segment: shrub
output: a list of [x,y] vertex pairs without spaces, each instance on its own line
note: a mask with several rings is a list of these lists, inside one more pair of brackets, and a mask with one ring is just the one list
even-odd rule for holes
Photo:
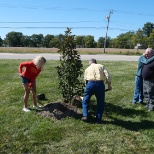
[[76,46],[75,39],[74,40],[75,36],[73,35],[71,35],[71,29],[67,28],[67,29],[60,45],[59,48],[58,52],[60,53],[60,65],[56,67],[57,69],[59,81],[59,88],[61,91],[61,95],[62,93],[65,102],[71,102],[72,99],[74,95],[80,95],[80,97],[83,93],[84,89],[83,90],[84,85],[83,81],[80,81],[80,77],[82,76],[83,72],[83,67],[82,62],[78,53],[79,52],[75,50]]

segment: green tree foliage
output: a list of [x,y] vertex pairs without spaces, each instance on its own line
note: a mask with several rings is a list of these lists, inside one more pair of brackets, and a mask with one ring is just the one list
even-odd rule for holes
[[24,47],[32,47],[32,44],[31,37],[26,35],[23,35],[23,38],[22,36],[21,41]]
[[154,48],[154,30],[151,31],[153,32],[151,32],[149,37],[148,38],[148,46],[152,48]]
[[146,22],[148,23],[144,24],[144,27],[142,28],[143,30],[143,34],[148,37],[150,36],[150,34],[154,28],[154,24],[150,22]]
[[64,99],[67,102],[71,102],[72,99],[74,95],[79,95],[79,96],[83,95],[84,87],[83,89],[84,85],[83,81],[80,81],[81,78],[80,78],[83,73],[83,67],[82,62],[78,53],[79,52],[75,50],[76,45],[74,37],[76,36],[72,35],[71,34],[71,29],[67,28],[66,32],[65,30],[65,35],[61,41],[60,48],[59,46],[60,60],[60,65],[56,67],[57,69],[59,81],[59,89],[60,89]]
[[2,46],[3,42],[3,41],[0,36],[0,46]]
[[8,46],[13,47],[19,47],[23,46],[22,41],[23,34],[20,32],[13,32],[15,31],[8,33],[6,36],[5,42],[6,42]]
[[134,46],[136,46],[138,43],[142,45],[141,46],[140,48],[147,48],[148,44],[147,41],[147,37],[143,35],[143,31],[140,29],[139,28],[135,34],[134,36],[133,34],[132,41]]
[[88,35],[87,37],[86,35],[85,42],[85,47],[88,48],[95,48],[96,47],[96,43],[94,39],[94,36]]
[[60,44],[62,42],[64,35],[62,34],[58,34],[60,35],[56,35],[55,37],[55,39],[56,37],[59,42]]
[[43,37],[44,39],[43,34],[33,34],[31,37],[31,42],[32,40],[31,44],[32,42],[32,47],[40,47],[44,45],[42,45],[43,41]]
[[43,47],[45,47],[49,48],[50,46],[50,42],[53,38],[54,40],[54,35],[49,35],[49,34],[45,36],[43,40]]
[[143,33],[144,32],[140,29],[138,29],[136,33],[132,38],[133,44],[136,45],[138,43],[142,43],[144,38]]
[[50,48],[58,48],[60,44],[60,43],[58,39],[59,38],[52,38],[54,39],[50,40],[49,45]]
[[[99,37],[99,38],[97,42],[97,48],[104,48],[104,45],[105,37]],[[111,38],[109,37],[107,37],[106,42],[106,48],[110,47]]]
[[114,39],[111,39],[110,43],[110,47],[113,48],[118,48],[119,46],[118,47],[118,42],[117,38],[112,38]]
[[112,47],[117,48],[122,48],[129,49],[134,48],[134,47],[132,40],[133,35],[134,37],[134,32],[128,32],[126,33],[120,34],[117,38],[112,40],[111,45]]
[[85,46],[85,44],[86,36],[77,36],[75,37],[76,45],[80,48],[84,48]]
[[105,38],[103,37],[99,37],[98,41],[97,42],[97,47],[100,48],[104,48],[104,44]]

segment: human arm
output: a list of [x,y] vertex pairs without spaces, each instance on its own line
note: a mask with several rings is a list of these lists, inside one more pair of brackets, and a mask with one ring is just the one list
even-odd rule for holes
[[103,68],[104,71],[103,71],[106,78],[106,84],[108,85],[108,89],[111,90],[112,90],[111,82],[111,78],[110,74],[105,67],[104,65]]
[[86,85],[88,81],[87,80],[87,71],[85,69],[84,76],[84,81],[85,85]]
[[108,85],[108,90],[112,90],[111,82],[109,82]]
[[28,67],[30,64],[30,62],[24,62],[20,63],[18,70],[19,75],[22,76],[22,72],[24,67]]
[[152,57],[148,59],[144,56],[142,56],[140,60],[141,60],[141,63],[146,64],[148,64],[152,62],[153,60],[154,62],[154,56],[152,56]]
[[19,76],[22,76],[22,70],[23,66],[21,62],[18,69]]

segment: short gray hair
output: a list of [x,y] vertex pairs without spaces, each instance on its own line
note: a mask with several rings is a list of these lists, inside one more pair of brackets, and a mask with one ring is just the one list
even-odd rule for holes
[[147,51],[151,54],[154,54],[154,50],[151,48],[147,48],[146,51]]
[[89,63],[93,63],[97,64],[97,63],[96,59],[90,59]]

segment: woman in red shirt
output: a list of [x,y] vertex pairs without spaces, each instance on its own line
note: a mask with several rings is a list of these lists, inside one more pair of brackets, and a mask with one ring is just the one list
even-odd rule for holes
[[32,107],[39,107],[37,106],[36,95],[36,85],[35,80],[36,78],[42,70],[44,65],[45,65],[46,61],[46,59],[45,58],[41,56],[37,56],[36,58],[31,61],[25,62],[20,63],[19,68],[19,75],[20,75],[22,79],[22,83],[25,91],[24,98],[24,106],[23,111],[27,112],[31,111],[27,108],[28,97],[29,99],[30,90],[32,90],[32,94],[34,106]]

